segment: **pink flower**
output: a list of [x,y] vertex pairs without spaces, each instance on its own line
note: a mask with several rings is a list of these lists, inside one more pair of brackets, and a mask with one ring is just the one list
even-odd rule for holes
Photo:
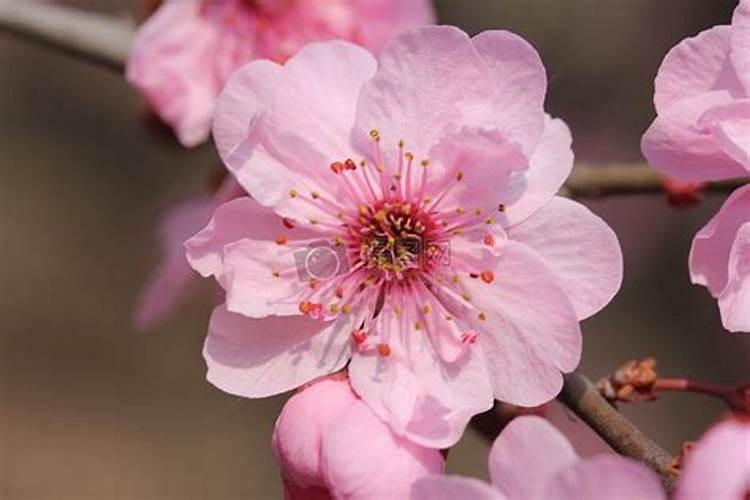
[[443,458],[440,451],[419,446],[397,436],[355,395],[344,376],[333,376],[316,382],[291,397],[284,407],[276,423],[273,435],[273,450],[282,470],[287,500],[329,499],[372,500],[406,498],[415,479],[442,472]]
[[245,194],[232,177],[228,177],[213,196],[200,196],[190,199],[171,208],[160,223],[159,232],[162,261],[150,277],[139,295],[133,318],[137,328],[141,330],[149,329],[170,316],[191,293],[197,277],[185,258],[184,242],[210,220],[212,212],[222,203]]
[[750,184],[735,191],[726,201],[720,210],[707,225],[698,232],[693,241],[690,257],[690,267],[692,282],[707,287],[713,296],[717,298],[724,327],[733,332],[750,332]]
[[658,116],[644,136],[642,143],[643,153],[653,166],[670,176],[683,180],[697,181],[750,176],[750,0],[741,0],[734,14],[731,26],[717,26],[683,41],[670,51],[663,62],[655,82],[655,104]]
[[515,419],[505,428],[492,446],[489,458],[490,485],[476,479],[456,476],[431,476],[417,480],[412,490],[412,499],[417,500],[590,500],[661,500],[666,498],[656,474],[637,462],[615,455],[605,455],[584,459],[579,458],[566,438],[542,417],[524,416]]
[[214,101],[231,72],[250,59],[265,58],[283,62],[308,42],[341,38],[361,44],[373,50],[379,50],[390,37],[406,27],[434,22],[429,0],[166,0],[156,13],[146,22],[137,35],[127,68],[127,79],[144,94],[163,121],[172,126],[183,146],[194,146],[205,141],[209,135],[214,109]]
[[702,500],[706,499],[727,500],[746,500],[750,495],[750,422],[745,419],[731,419],[718,424],[708,431],[688,453],[685,466],[681,473],[675,494],[675,500]]
[[453,26],[413,28],[394,39],[381,53],[379,63],[366,50],[345,42],[311,43],[283,66],[267,61],[250,63],[233,75],[219,100],[214,133],[223,160],[252,197],[235,200],[219,208],[209,226],[187,243],[188,260],[203,276],[214,276],[226,291],[226,304],[214,311],[204,352],[210,381],[225,391],[248,397],[261,397],[292,389],[316,377],[348,367],[353,389],[394,431],[424,445],[441,448],[455,444],[471,416],[489,408],[494,398],[524,406],[536,406],[556,396],[562,385],[561,373],[575,369],[581,352],[580,321],[601,309],[620,287],[622,262],[617,238],[604,222],[576,202],[555,197],[573,164],[570,133],[563,122],[546,116],[542,111],[547,79],[535,49],[510,32],[490,31],[471,38]]

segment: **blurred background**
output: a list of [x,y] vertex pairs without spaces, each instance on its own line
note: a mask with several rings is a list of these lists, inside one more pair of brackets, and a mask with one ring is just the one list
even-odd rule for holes
[[[281,498],[278,472],[270,451],[270,431],[285,397],[251,401],[226,395],[205,382],[201,348],[214,299],[207,282],[174,318],[147,333],[137,334],[130,319],[139,290],[160,258],[154,231],[161,214],[173,204],[203,190],[217,161],[210,147],[188,153],[146,124],[142,102],[119,76],[0,34],[0,407],[0,500],[93,499],[164,500],[210,499],[217,500]],[[642,161],[638,141],[652,118],[652,82],[664,53],[681,39],[716,24],[728,24],[735,0],[438,0],[439,20],[473,33],[490,28],[512,29],[538,47],[550,76],[548,110],[571,124],[577,158],[584,162]],[[710,196],[698,209],[671,210],[659,196],[635,196],[585,202],[612,225],[622,241],[627,275],[621,292],[608,309],[586,322],[583,370],[594,379],[606,374],[626,360],[654,355],[664,376],[688,377],[735,384],[746,378],[750,340],[723,332],[715,304],[705,289],[689,285],[686,260],[692,236],[721,204],[721,196]],[[724,410],[719,403],[699,396],[672,394],[655,403],[623,408],[627,415],[674,453],[684,440],[692,440]],[[471,431],[450,455],[448,471],[486,478],[487,444]],[[121,16],[134,12],[134,2],[125,0],[77,0],[64,3]],[[559,408],[553,412],[579,438],[587,433]],[[597,447],[592,439],[576,441],[584,453]]]

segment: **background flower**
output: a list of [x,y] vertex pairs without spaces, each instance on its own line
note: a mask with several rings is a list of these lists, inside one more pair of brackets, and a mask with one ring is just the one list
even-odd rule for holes
[[522,416],[511,421],[496,440],[491,449],[488,463],[492,486],[475,479],[456,476],[433,476],[417,480],[412,491],[412,499],[449,500],[589,500],[662,500],[666,498],[657,476],[645,466],[631,460],[615,455],[603,455],[586,459],[579,458],[565,437],[543,418],[535,416]]
[[273,451],[280,465],[285,487],[285,499],[292,500],[325,499],[370,500],[407,498],[412,484],[418,478],[441,472],[443,467],[443,457],[440,451],[419,446],[394,434],[353,392],[346,377],[340,374],[316,381],[303,388],[287,401],[276,423],[273,434]]
[[430,2],[426,0],[303,0],[291,2],[284,0],[166,0],[143,26],[137,36],[127,68],[127,79],[143,93],[163,121],[173,127],[181,143],[186,146],[194,146],[206,140],[210,132],[215,99],[232,71],[248,60],[265,58],[283,62],[308,42],[331,39],[344,39],[359,43],[373,50],[379,50],[391,36],[406,27],[434,22]]

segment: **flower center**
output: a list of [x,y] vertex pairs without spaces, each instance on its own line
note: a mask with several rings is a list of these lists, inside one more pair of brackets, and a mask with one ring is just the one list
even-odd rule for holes
[[405,279],[428,267],[426,251],[431,245],[436,233],[432,217],[413,204],[399,199],[382,201],[370,207],[363,205],[359,207],[359,216],[356,224],[351,226],[350,233],[353,237],[350,244],[359,250],[358,258],[366,269],[380,272],[387,281],[394,279]]

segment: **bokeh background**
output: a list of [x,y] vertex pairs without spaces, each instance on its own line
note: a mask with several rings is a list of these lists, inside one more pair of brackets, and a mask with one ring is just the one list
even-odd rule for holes
[[[161,214],[173,204],[203,190],[217,162],[210,146],[188,153],[146,123],[143,105],[120,76],[0,35],[0,500],[76,499],[193,500],[274,499],[282,494],[269,444],[271,428],[285,397],[253,401],[228,396],[205,383],[201,348],[214,296],[207,282],[175,317],[150,332],[138,334],[132,326],[131,314],[138,292],[160,257],[154,230]],[[525,36],[539,49],[550,75],[548,109],[572,125],[578,159],[585,162],[642,161],[638,140],[652,118],[652,81],[662,57],[678,40],[716,24],[729,23],[734,0],[437,0],[441,23],[455,24],[472,33],[491,28],[510,29]],[[586,202],[616,229],[625,252],[626,278],[621,293],[605,311],[585,323],[584,370],[593,377],[604,375],[627,359],[655,355],[665,376],[685,376],[732,384],[747,376],[750,338],[733,337],[722,330],[714,302],[704,289],[689,285],[686,262],[691,237],[719,206],[723,198],[712,195],[700,207],[685,211],[671,210],[660,196],[637,196]],[[724,410],[719,403],[697,396],[675,394],[651,404],[623,408],[629,416],[674,453],[683,441],[693,439]],[[487,444],[470,431],[449,458],[449,471],[486,478]],[[134,12],[132,0],[77,0],[64,3],[121,16]],[[556,416],[579,437],[587,433],[559,408]],[[579,445],[586,452],[596,447],[585,438]]]

